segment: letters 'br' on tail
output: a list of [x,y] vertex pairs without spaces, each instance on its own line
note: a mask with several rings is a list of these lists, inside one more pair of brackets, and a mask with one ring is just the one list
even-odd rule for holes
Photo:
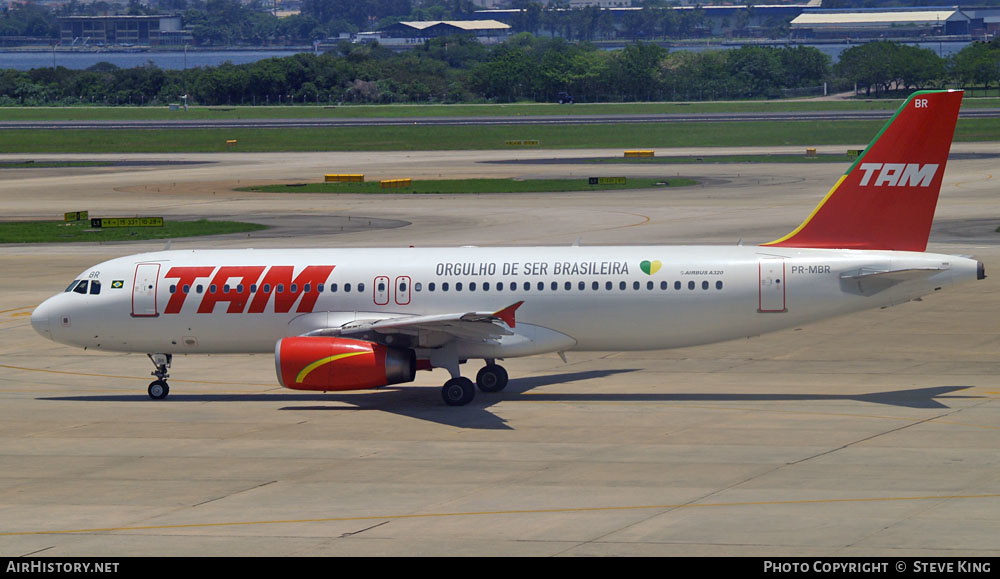
[[925,251],[963,94],[959,91],[919,91],[910,96],[802,225],[786,236],[763,245],[802,248],[826,248]]

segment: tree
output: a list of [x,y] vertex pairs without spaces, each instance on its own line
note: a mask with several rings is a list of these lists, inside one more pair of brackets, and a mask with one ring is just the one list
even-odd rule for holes
[[889,41],[873,41],[847,49],[841,54],[835,70],[839,75],[859,87],[863,87],[869,97],[873,87],[877,96],[888,90],[891,84],[897,77],[892,67],[895,60],[894,53],[898,45]]
[[782,83],[785,88],[815,86],[821,83],[829,76],[831,68],[830,57],[813,47],[799,46],[781,48],[778,53],[784,74]]
[[946,62],[930,49],[924,49],[910,45],[899,45],[895,52],[895,60],[892,67],[896,70],[898,81],[905,89],[920,89],[934,84],[946,78]]
[[964,87],[971,85],[975,86],[980,85],[988,88],[990,83],[1000,77],[1000,45],[995,40],[988,43],[982,42],[976,42],[969,45],[953,56],[951,64],[952,76]]
[[623,50],[613,53],[610,65],[610,70],[612,82],[624,100],[651,100],[662,95],[663,86],[661,72],[661,62],[668,55],[667,50],[654,44],[644,43],[627,45]]

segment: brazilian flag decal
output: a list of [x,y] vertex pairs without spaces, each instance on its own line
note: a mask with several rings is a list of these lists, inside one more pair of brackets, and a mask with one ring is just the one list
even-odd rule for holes
[[119,289],[123,288],[123,284],[124,284],[123,280],[114,280],[111,285],[111,288],[115,289]]

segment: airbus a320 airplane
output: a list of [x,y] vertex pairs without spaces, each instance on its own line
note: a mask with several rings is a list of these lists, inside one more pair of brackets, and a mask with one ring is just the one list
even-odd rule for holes
[[[167,371],[175,354],[274,353],[278,381],[288,389],[323,391],[367,389],[412,381],[417,370],[444,368],[452,375],[441,391],[447,405],[467,405],[477,389],[487,392],[503,390],[509,378],[496,359],[573,350],[649,350],[695,345],[755,335],[855,311],[898,304],[958,283],[985,278],[982,262],[964,257],[924,253],[962,97],[958,91],[924,91],[911,96],[804,222],[786,237],[760,246],[710,247],[593,247],[345,249],[163,251],[113,259],[85,270],[64,292],[44,301],[31,315],[31,324],[42,335],[57,342],[99,350],[147,353],[156,368],[147,393],[155,400],[168,396]],[[486,361],[474,383],[460,374],[460,365],[471,358]]]

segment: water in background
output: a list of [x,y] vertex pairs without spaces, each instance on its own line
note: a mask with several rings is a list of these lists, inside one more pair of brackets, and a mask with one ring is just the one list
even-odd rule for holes
[[[146,65],[150,62],[163,69],[174,70],[219,65],[224,63],[243,64],[274,57],[286,57],[304,50],[292,50],[261,49],[257,50],[183,51],[161,52],[64,52],[60,51],[0,52],[0,69],[26,70],[58,66],[70,69],[85,69],[101,62],[109,62],[121,68],[132,68]],[[944,41],[940,42],[917,42],[913,44],[921,48],[929,49],[943,57],[948,57],[968,45],[968,41],[953,42]],[[836,62],[841,52],[857,44],[821,44],[811,45],[828,55]],[[687,45],[670,47],[672,51],[697,51],[727,49],[737,46],[712,44],[714,45]]]
[[220,65],[228,61],[234,64],[244,64],[274,57],[286,57],[303,51],[299,50],[284,50],[263,49],[259,50],[199,51],[145,52],[64,52],[60,51],[0,52],[0,69],[14,69],[23,71],[38,68],[60,66],[70,69],[85,69],[101,62],[111,63],[121,68],[133,68],[146,65],[151,62],[161,69],[173,70]]

